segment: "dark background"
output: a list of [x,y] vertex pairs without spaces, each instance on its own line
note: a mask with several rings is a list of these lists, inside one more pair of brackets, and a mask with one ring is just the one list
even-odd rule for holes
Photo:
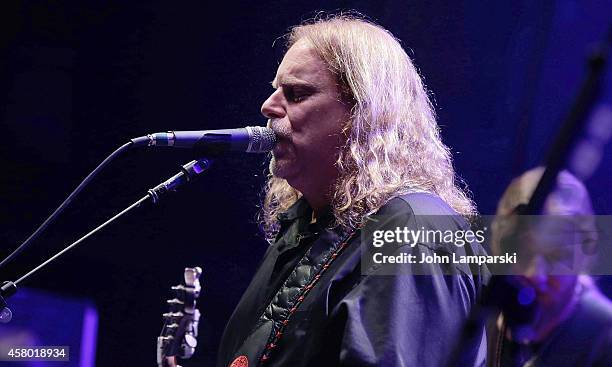
[[[269,84],[282,57],[282,40],[273,44],[289,27],[315,15],[317,10],[357,9],[399,37],[432,91],[444,140],[453,150],[456,168],[471,189],[482,214],[493,214],[497,200],[512,177],[540,162],[585,76],[585,59],[595,43],[603,38],[612,10],[612,1],[518,1],[498,2],[464,1],[261,1],[179,2],[153,1],[3,1],[0,10],[0,115],[2,138],[0,145],[0,255],[5,256],[21,242],[105,156],[130,138],[157,131],[227,128],[266,123],[259,113],[260,105],[272,90]],[[254,271],[266,246],[254,220],[266,166],[264,156],[231,156],[219,161],[201,180],[153,207],[147,206],[128,215],[27,281],[25,286],[68,296],[91,299],[100,311],[97,366],[155,364],[155,344],[168,287],[179,281],[184,266],[197,265],[204,267],[200,345],[190,366],[212,365],[223,327]],[[68,210],[33,246],[0,273],[1,280],[16,278],[93,227],[145,194],[146,190],[177,172],[178,166],[194,158],[187,152],[138,150],[122,155],[91,184]],[[600,148],[602,164],[587,183],[598,214],[611,214],[612,147]],[[611,114],[612,84],[607,78],[597,107]],[[39,322],[44,323],[44,305],[33,305],[41,311]]]

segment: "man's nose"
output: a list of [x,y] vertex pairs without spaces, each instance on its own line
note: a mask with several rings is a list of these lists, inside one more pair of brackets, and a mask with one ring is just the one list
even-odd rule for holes
[[532,283],[537,284],[542,284],[546,283],[548,277],[549,267],[544,257],[540,255],[536,255],[530,262],[526,270],[525,275]]
[[281,118],[285,116],[285,110],[282,101],[282,95],[279,88],[275,92],[271,94],[268,98],[262,105],[261,109],[261,113],[267,118],[272,119],[276,119]]

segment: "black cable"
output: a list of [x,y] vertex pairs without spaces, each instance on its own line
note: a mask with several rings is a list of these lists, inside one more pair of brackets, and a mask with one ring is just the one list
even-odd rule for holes
[[134,141],[130,141],[118,148],[105,159],[87,176],[82,181],[73,191],[51,215],[17,248],[13,252],[0,262],[0,268],[1,268],[30,245],[34,240],[38,238],[43,231],[56,219],[92,179],[106,166],[116,157],[131,147],[134,143]]
[[148,194],[131,205],[89,232],[87,234],[71,244],[29,272],[14,282],[15,286],[42,268],[51,262],[76,246],[86,239],[105,227],[121,216],[135,208],[140,206],[144,202],[153,197]]
[[[126,208],[89,232],[29,272],[14,282],[8,282],[12,283],[11,287],[14,287],[21,282],[44,267],[51,262],[73,248],[117,219],[133,209],[138,207],[143,203],[150,199],[153,204],[157,203],[161,197],[175,191],[180,187],[196,179],[197,177],[210,168],[212,161],[208,159],[204,158],[199,160],[194,160],[182,166],[180,172],[160,184],[149,190],[147,194]],[[5,295],[1,293],[3,290],[0,286],[0,296]]]

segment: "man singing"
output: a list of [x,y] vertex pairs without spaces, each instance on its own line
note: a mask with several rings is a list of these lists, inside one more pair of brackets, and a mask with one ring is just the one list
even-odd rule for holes
[[[441,141],[432,105],[415,67],[396,39],[384,28],[358,18],[340,15],[307,23],[293,28],[287,38],[287,50],[272,83],[275,90],[260,109],[279,139],[273,153],[261,216],[262,228],[271,243],[256,274],[228,322],[221,343],[218,366],[441,366],[446,362],[482,283],[479,271],[451,264],[383,264],[372,262],[371,251],[382,251],[389,257],[405,254],[467,254],[481,252],[481,248],[469,243],[462,247],[441,243],[390,243],[376,249],[372,245],[372,231],[441,230],[461,231],[469,228],[465,218],[476,213],[473,203],[457,184],[449,150]],[[474,366],[483,363],[484,346],[479,337],[471,342],[454,365]]]

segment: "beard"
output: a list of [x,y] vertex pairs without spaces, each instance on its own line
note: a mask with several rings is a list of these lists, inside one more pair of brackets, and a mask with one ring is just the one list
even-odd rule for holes
[[278,159],[273,155],[272,156],[269,166],[270,173],[274,176],[283,179],[290,179],[294,177],[298,172],[295,163],[292,159],[285,157]]
[[278,173],[279,173],[279,168],[278,163],[275,157],[272,154],[271,159],[269,165],[269,170],[272,175],[278,177],[280,177]]

